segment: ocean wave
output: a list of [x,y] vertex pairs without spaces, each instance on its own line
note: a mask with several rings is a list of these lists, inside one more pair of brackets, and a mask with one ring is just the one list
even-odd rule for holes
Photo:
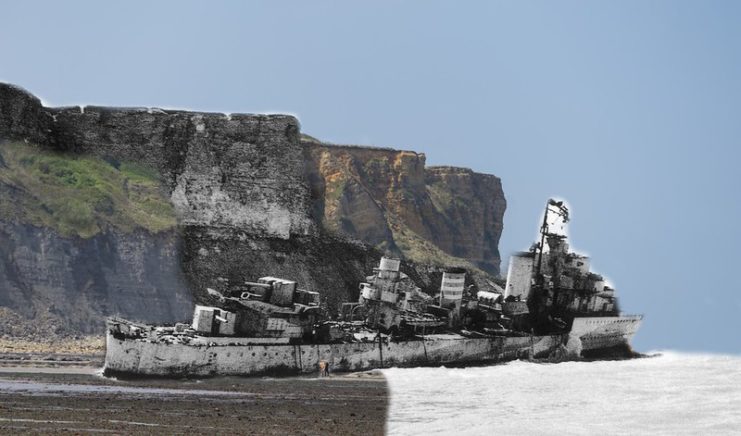
[[555,364],[542,364],[520,361],[486,367],[390,369],[383,370],[389,385],[391,396],[387,428],[390,434],[568,434],[589,435],[598,433],[621,434],[667,434],[728,433],[741,431],[741,368],[741,356],[690,353],[661,350],[652,353],[655,357],[620,361],[570,362]]

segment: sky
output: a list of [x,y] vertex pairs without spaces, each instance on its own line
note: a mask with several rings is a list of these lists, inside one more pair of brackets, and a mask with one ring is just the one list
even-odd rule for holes
[[428,165],[458,165],[501,177],[508,204],[500,247],[505,271],[509,252],[528,248],[535,239],[544,204],[552,195],[569,201],[571,246],[592,256],[592,268],[609,278],[617,290],[624,312],[645,314],[645,323],[633,342],[638,351],[666,349],[741,354],[741,281],[737,276],[741,235],[741,172],[737,169],[741,156],[741,1],[498,2],[494,1],[440,2],[427,0],[397,2],[292,1],[230,2],[175,1],[79,2],[2,1],[0,19],[0,80],[24,87],[50,105],[86,104],[183,108],[230,113],[280,112],[298,116],[303,132],[330,142],[396,147],[426,153]]

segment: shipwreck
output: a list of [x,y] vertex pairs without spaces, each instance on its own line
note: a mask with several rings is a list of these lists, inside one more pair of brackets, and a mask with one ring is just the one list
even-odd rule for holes
[[517,359],[540,359],[551,361],[589,357],[632,357],[630,341],[640,325],[643,316],[621,314],[613,288],[599,275],[591,272],[589,258],[569,250],[566,235],[557,229],[569,220],[569,211],[562,201],[548,200],[538,241],[529,250],[512,255],[504,287],[492,283],[492,291],[475,291],[466,286],[466,270],[450,269],[444,272],[439,293],[435,296],[424,293],[401,271],[399,259],[384,257],[377,268],[359,286],[359,301],[344,304],[338,317],[329,317],[321,306],[318,292],[299,288],[297,282],[274,277],[264,277],[221,291],[209,289],[214,305],[196,305],[191,324],[177,324],[173,326],[150,326],[115,318],[107,320],[107,346],[104,371],[108,375],[183,376],[293,374],[332,371],[362,371],[376,368],[493,363]]

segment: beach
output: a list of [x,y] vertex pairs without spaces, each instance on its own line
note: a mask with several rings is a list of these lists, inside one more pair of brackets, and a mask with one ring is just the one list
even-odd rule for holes
[[98,433],[121,434],[319,434],[376,435],[384,433],[388,401],[388,389],[384,378],[379,371],[339,375],[272,378],[220,377],[201,379],[140,379],[124,380],[102,377],[100,356],[93,353],[50,354],[43,351],[37,354],[12,353],[0,355],[0,434],[89,434]]

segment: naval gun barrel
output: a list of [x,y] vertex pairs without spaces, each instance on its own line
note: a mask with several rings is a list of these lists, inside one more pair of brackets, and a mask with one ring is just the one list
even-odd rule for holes
[[267,289],[274,287],[271,284],[255,282],[246,281],[245,284],[246,285],[250,286],[261,287]]

